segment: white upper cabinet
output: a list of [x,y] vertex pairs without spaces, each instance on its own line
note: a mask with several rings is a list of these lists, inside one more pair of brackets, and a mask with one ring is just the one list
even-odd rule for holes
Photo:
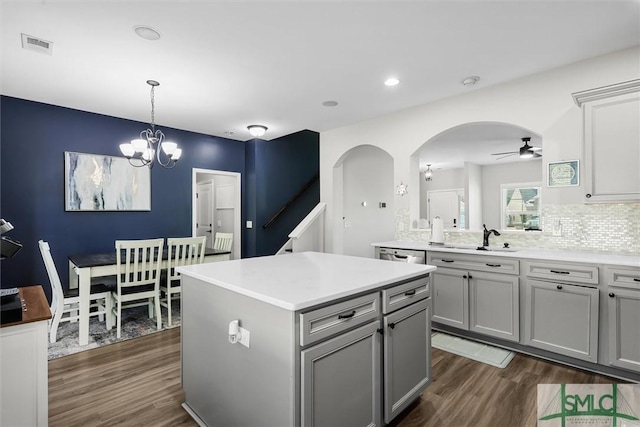
[[640,201],[640,79],[580,92],[572,94],[576,104],[582,107],[584,124],[584,166],[585,202],[609,202]]

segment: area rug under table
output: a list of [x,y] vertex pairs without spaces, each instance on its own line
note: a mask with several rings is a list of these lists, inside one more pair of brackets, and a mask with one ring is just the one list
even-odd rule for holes
[[[147,307],[142,306],[123,310],[121,338],[117,340],[115,324],[111,330],[106,330],[106,322],[100,322],[97,316],[91,316],[89,326],[89,337],[88,344],[84,346],[79,346],[78,322],[60,322],[58,329],[56,342],[48,344],[48,356],[49,360],[114,343],[158,332],[155,318],[149,320]],[[172,324],[171,328],[180,326],[180,303],[172,303]],[[162,307],[162,330],[168,330],[166,308]]]
[[500,368],[505,368],[514,357],[514,352],[484,344],[449,335],[442,333],[433,333],[431,341],[433,347],[477,361]]

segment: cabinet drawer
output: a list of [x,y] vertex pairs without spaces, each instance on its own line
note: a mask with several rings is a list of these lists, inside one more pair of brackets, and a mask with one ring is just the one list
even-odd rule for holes
[[431,252],[429,255],[428,264],[440,267],[456,268],[461,269],[511,274],[519,274],[519,260],[517,259],[502,257],[495,257],[479,255],[465,255],[449,253],[439,253]]
[[606,284],[609,286],[621,287],[640,290],[640,268],[630,267],[605,267],[605,274]]
[[304,313],[300,313],[300,345],[305,346],[333,335],[352,328],[378,317],[380,313],[380,301],[379,292],[376,292]]
[[426,298],[430,296],[429,277],[424,277],[422,278],[405,283],[383,290],[382,293],[383,313],[386,314]]
[[526,276],[564,282],[572,282],[582,284],[586,284],[597,285],[599,280],[598,277],[598,267],[596,266],[573,264],[560,264],[545,262],[530,262],[525,262],[525,272]]

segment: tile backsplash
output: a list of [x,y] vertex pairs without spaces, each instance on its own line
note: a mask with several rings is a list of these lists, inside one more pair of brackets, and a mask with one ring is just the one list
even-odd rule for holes
[[[542,206],[542,232],[506,232],[498,236],[491,236],[491,245],[501,245],[507,241],[512,247],[567,250],[574,251],[615,253],[622,254],[640,254],[640,203],[622,203],[618,204],[579,204]],[[396,210],[396,236],[397,240],[422,241],[429,241],[430,231],[410,229],[409,211],[405,209]],[[455,244],[482,244],[482,232],[460,231],[458,232],[445,232],[445,242]],[[560,235],[553,235],[552,230],[560,226]]]

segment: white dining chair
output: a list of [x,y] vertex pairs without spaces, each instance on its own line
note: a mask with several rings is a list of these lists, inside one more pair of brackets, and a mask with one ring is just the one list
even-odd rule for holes
[[[54,344],[57,340],[57,330],[60,322],[76,322],[79,318],[79,294],[78,289],[64,289],[51,254],[49,242],[38,240],[39,247],[47,272],[51,286],[51,303],[50,308],[52,317],[49,322],[49,341]],[[99,316],[99,321],[104,321],[106,316],[106,328],[111,330],[111,318],[110,313],[112,306],[111,292],[108,286],[102,283],[92,281],[90,295],[90,316]]]
[[116,256],[117,288],[111,294],[115,305],[112,312],[115,317],[117,329],[117,338],[121,338],[122,318],[122,310],[133,307],[147,305],[150,318],[156,317],[157,330],[161,330],[160,283],[161,265],[164,239],[149,239],[145,240],[115,240]]
[[172,300],[181,294],[181,290],[180,273],[176,271],[176,267],[202,263],[204,259],[206,244],[206,236],[200,236],[198,237],[172,238],[167,238],[167,247],[168,251],[167,266],[166,272],[163,271],[163,279],[161,283],[161,305],[168,309],[167,325],[172,326]]
[[233,240],[233,233],[228,233],[216,232],[215,237],[213,249],[218,250],[226,251],[230,251],[232,246]]

